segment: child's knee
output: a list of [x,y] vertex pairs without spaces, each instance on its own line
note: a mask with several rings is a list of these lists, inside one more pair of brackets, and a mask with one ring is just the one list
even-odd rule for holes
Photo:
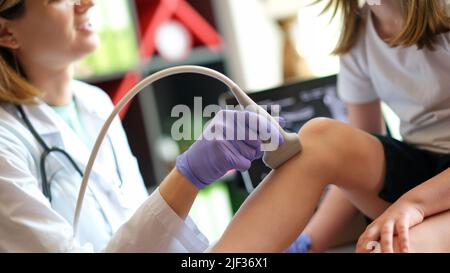
[[298,133],[303,149],[299,157],[308,158],[308,160],[311,164],[318,165],[322,169],[332,170],[342,156],[337,148],[340,144],[335,141],[341,141],[336,139],[336,134],[340,134],[337,132],[342,129],[336,120],[325,118],[315,118],[305,124]]
[[338,155],[340,159],[349,150],[346,148],[349,141],[354,137],[355,129],[338,121],[327,118],[315,118],[306,123],[299,131],[299,136],[302,143],[306,146],[314,147],[318,150],[322,151],[330,156],[331,155]]
[[364,177],[364,173],[369,173],[367,165],[376,165],[378,171],[383,162],[383,148],[379,141],[369,134],[338,121],[326,118],[317,118],[311,120],[304,125],[299,132],[299,136],[303,146],[303,156],[308,155],[308,158],[313,158],[325,168],[335,171],[336,175],[339,173],[342,174],[342,178],[348,179],[348,175],[347,171],[349,170],[353,173],[362,174],[357,177]]
[[299,136],[304,138],[309,137],[322,137],[320,138],[326,137],[330,134],[332,134],[337,128],[337,121],[327,118],[314,118],[309,121],[303,125],[299,132]]

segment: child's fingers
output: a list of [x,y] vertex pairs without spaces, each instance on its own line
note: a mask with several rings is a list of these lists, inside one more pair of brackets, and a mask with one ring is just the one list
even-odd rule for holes
[[381,249],[383,253],[393,253],[393,243],[394,227],[394,223],[393,221],[389,221],[384,224],[381,229],[381,242],[380,240],[381,245]]
[[408,218],[403,218],[396,223],[396,229],[398,237],[399,242],[400,252],[405,253],[409,252],[409,223],[407,219]]
[[361,235],[358,241],[356,249],[358,253],[369,253],[373,251],[379,239],[379,230],[377,226],[371,226],[373,227],[368,227],[365,232]]

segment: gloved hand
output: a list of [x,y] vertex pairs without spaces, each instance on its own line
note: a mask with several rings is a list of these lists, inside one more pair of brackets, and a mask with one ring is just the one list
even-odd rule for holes
[[307,234],[302,233],[291,245],[285,252],[288,253],[306,253],[310,250],[312,242],[310,238]]
[[[279,131],[277,126],[271,123],[268,118],[249,111],[235,111],[225,110],[218,113],[204,131],[201,137],[184,153],[177,157],[176,162],[177,169],[196,186],[201,189],[222,177],[229,171],[235,169],[241,171],[245,171],[250,168],[251,162],[262,157],[263,153],[261,149],[262,140],[266,140],[273,136],[280,145],[285,141]],[[234,131],[234,135],[229,133]]]

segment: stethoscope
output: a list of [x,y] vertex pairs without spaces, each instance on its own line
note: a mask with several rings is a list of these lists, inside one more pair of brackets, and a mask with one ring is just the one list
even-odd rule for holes
[[[84,174],[80,167],[76,163],[74,159],[64,150],[58,147],[50,147],[42,138],[35,129],[21,105],[15,105],[19,113],[21,118],[30,132],[42,148],[44,150],[40,157],[39,166],[40,173],[42,182],[42,191],[45,197],[51,202],[52,200],[51,188],[51,184],[48,178],[46,168],[45,169],[47,158],[52,154],[59,154],[66,158],[69,163],[74,170],[83,178]],[[119,187],[121,187],[123,183],[121,171],[119,167],[117,157],[113,144],[108,134],[108,140],[109,140],[116,167],[117,175],[120,181]]]

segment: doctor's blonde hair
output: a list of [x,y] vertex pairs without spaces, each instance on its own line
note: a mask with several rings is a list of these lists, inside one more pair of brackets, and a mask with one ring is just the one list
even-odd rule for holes
[[[432,50],[436,40],[436,35],[450,31],[450,18],[447,13],[447,0],[401,0],[404,22],[403,28],[397,36],[386,41],[391,47],[403,46],[407,47],[415,45],[420,49],[427,48]],[[357,0],[326,0],[328,2],[325,7],[324,11],[333,11],[333,18],[339,10],[342,13],[343,19],[342,33],[338,43],[333,53],[336,54],[343,54],[349,52],[356,44],[361,34],[368,13],[365,7]],[[316,0],[316,3],[324,1],[324,0]]]
[[[25,104],[34,102],[36,97],[41,96],[41,92],[30,84],[26,79],[21,72],[20,66],[14,53],[11,49],[0,46],[0,102],[5,102],[17,104]],[[0,17],[10,20],[16,19],[23,15],[25,11],[25,0],[0,0]]]

